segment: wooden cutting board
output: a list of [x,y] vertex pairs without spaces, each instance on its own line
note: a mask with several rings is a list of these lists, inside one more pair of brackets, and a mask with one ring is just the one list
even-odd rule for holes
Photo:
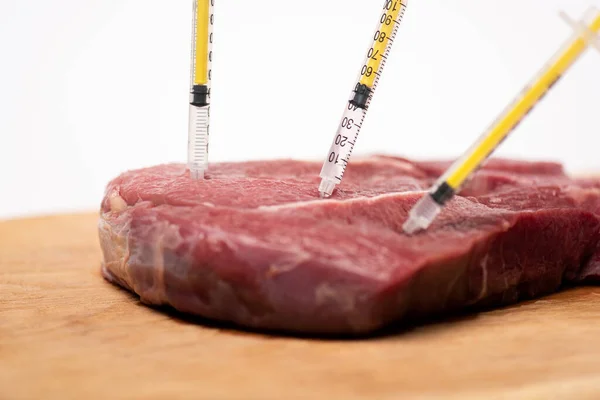
[[294,339],[239,332],[185,321],[141,305],[136,298],[104,281],[99,274],[100,253],[96,233],[97,215],[75,215],[0,222],[0,399],[7,399],[175,399],[182,398],[205,399],[423,399],[438,398],[461,399],[481,398],[540,399],[600,399],[600,288],[582,288],[507,308],[428,326],[383,338],[357,341]]

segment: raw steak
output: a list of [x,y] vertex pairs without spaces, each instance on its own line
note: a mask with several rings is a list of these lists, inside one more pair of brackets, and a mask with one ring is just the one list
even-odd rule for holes
[[99,232],[104,258],[102,272],[108,280],[136,293],[146,304],[171,306],[180,311],[256,329],[319,334],[365,334],[389,325],[467,309],[504,305],[558,291],[562,285],[600,280],[600,193],[598,181],[570,179],[559,164],[492,159],[471,181],[461,194],[453,199],[427,232],[411,236],[404,235],[401,227],[411,206],[449,164],[445,162],[415,162],[392,156],[375,156],[351,162],[343,181],[330,200],[320,200],[317,193],[321,163],[286,160],[213,164],[207,180],[193,181],[189,179],[184,165],[164,165],[126,172],[109,183],[102,205]]

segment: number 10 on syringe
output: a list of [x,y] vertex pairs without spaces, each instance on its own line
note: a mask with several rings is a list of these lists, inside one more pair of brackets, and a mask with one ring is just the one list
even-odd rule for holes
[[320,174],[322,180],[319,187],[320,197],[330,197],[336,185],[341,183],[345,171],[360,131],[383,69],[386,63],[392,45],[406,8],[407,0],[386,0],[374,35],[358,78],[327,156]]

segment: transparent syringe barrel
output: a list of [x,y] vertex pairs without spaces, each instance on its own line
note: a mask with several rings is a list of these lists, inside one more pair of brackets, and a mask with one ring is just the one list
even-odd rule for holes
[[334,187],[341,182],[347,165],[349,161],[367,112],[397,33],[398,29],[406,8],[407,0],[385,0],[382,12],[378,21],[376,30],[373,35],[354,87],[349,98],[332,143],[328,152],[320,174],[323,179],[319,190],[327,196],[331,195]]
[[189,114],[190,112],[189,125],[188,150],[188,165],[193,179],[202,179],[208,166],[209,126],[210,106],[198,107],[190,105]]

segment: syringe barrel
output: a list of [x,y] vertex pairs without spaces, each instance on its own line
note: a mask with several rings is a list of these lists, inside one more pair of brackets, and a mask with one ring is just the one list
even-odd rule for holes
[[188,166],[193,176],[195,171],[202,174],[199,176],[202,178],[206,169],[208,168],[208,157],[209,135],[210,125],[209,127],[210,106],[199,107],[190,104],[189,109],[188,162]]
[[376,29],[372,37],[364,60],[352,91],[349,97],[332,143],[330,147],[321,171],[320,176],[323,180],[320,187],[328,190],[319,190],[323,196],[330,196],[334,185],[341,183],[346,167],[349,162],[353,149],[361,129],[363,122],[389,55],[393,43],[406,8],[407,0],[385,0],[382,12],[379,17]]
[[384,69],[407,5],[408,0],[385,0],[382,11],[359,73],[356,80],[357,84],[353,90],[353,94],[368,91],[366,109],[368,105],[375,91],[382,73]]
[[214,0],[192,0],[193,8],[191,51],[190,82],[190,92],[194,91],[194,86],[206,86],[210,89],[212,74],[212,54],[213,36],[214,14]]

